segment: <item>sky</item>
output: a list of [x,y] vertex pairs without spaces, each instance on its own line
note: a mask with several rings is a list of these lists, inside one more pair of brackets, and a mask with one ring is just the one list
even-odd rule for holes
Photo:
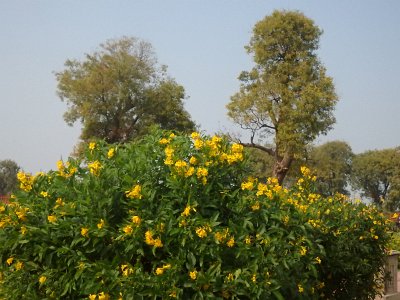
[[168,74],[185,87],[187,97],[185,107],[204,133],[211,134],[222,131],[241,133],[240,129],[229,121],[225,106],[239,89],[240,83],[237,78],[241,71],[252,69],[253,61],[243,47],[249,42],[254,24],[277,9],[299,10],[314,21],[324,32],[320,40],[318,55],[327,72],[333,79],[339,99],[335,112],[336,122],[333,129],[325,136],[318,138],[317,144],[339,139],[350,144],[354,153],[400,146],[400,8],[400,1],[394,0],[377,1],[361,0],[334,1],[306,0],[302,1],[176,0],[108,0],[63,1],[45,0],[1,0],[0,8],[0,160],[13,159],[24,171],[33,173],[55,169],[57,160],[68,158],[79,139],[81,127],[79,123],[71,127],[64,122],[63,115],[68,106],[57,97],[57,83],[53,72],[62,71],[67,59],[83,59],[85,53],[96,51],[99,45],[109,39],[132,36],[148,41],[153,45],[159,63],[168,65]]

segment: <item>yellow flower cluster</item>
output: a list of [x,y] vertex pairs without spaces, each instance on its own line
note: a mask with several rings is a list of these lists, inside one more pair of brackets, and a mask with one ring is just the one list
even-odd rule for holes
[[116,152],[115,148],[110,148],[107,153],[107,156],[110,160],[115,154],[115,150]]
[[211,233],[212,231],[211,227],[208,225],[204,225],[206,226],[201,226],[197,227],[195,231],[198,236],[198,237],[203,238],[204,238],[209,234],[207,233]]
[[196,270],[192,270],[194,271],[189,272],[189,276],[192,280],[196,280],[197,278],[198,271]]
[[95,299],[102,300],[109,300],[110,298],[111,297],[107,294],[103,292],[102,292],[97,295],[95,294],[91,294],[88,296],[89,300],[97,300]]
[[27,192],[31,191],[32,189],[34,179],[31,174],[25,173],[21,171],[17,173],[17,177],[20,183],[20,189]]
[[126,197],[133,199],[142,199],[141,188],[142,187],[138,184],[136,184],[129,190],[125,192]]
[[164,265],[161,267],[156,268],[155,273],[157,275],[161,275],[163,274],[165,270],[167,270],[171,268],[171,265],[169,264],[165,264],[167,265]]
[[89,237],[89,229],[85,227],[82,227],[81,230],[81,235],[84,237]]
[[185,208],[183,212],[182,211],[181,216],[186,217],[188,217],[189,216],[191,211],[197,212],[196,211],[196,209],[192,206],[191,206],[188,204]]
[[61,177],[69,178],[73,176],[78,170],[76,167],[71,167],[70,163],[68,162],[66,162],[65,166],[64,164],[62,160],[58,160],[60,161],[57,161],[57,168]]
[[89,163],[88,166],[90,173],[94,175],[95,176],[99,176],[100,172],[100,171],[102,167],[101,163],[97,160],[96,161]]
[[121,268],[122,275],[126,277],[133,273],[133,269],[131,268],[126,264],[122,265],[121,265],[120,269]]
[[145,234],[145,243],[148,245],[156,247],[154,248],[159,248],[163,247],[163,244],[160,238],[157,238],[155,239],[154,240],[152,231],[148,230]]

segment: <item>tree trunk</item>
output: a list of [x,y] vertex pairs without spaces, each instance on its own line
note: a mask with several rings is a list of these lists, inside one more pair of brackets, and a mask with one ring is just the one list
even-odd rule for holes
[[279,185],[283,185],[282,184],[289,170],[290,166],[293,161],[293,155],[291,155],[287,153],[282,157],[277,159],[274,165],[273,170],[273,176],[277,178],[278,180]]

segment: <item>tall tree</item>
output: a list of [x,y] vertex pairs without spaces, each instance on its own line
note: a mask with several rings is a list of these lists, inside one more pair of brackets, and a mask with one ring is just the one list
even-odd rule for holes
[[151,44],[132,37],[124,37],[117,40],[109,40],[100,45],[100,50],[90,54],[86,54],[84,61],[72,60],[67,60],[63,71],[56,73],[58,84],[58,94],[62,101],[66,101],[68,109],[64,115],[65,120],[70,126],[79,119],[83,126],[81,137],[84,141],[94,138],[101,138],[111,143],[118,142],[125,142],[146,133],[151,125],[155,124],[164,129],[172,129],[182,131],[194,131],[195,125],[183,105],[183,100],[185,96],[184,88],[166,74],[166,66],[158,66]]
[[354,188],[360,190],[363,196],[370,198],[374,203],[381,206],[385,200],[386,206],[390,209],[400,209],[400,148],[390,148],[390,149],[367,151],[363,153],[356,155],[353,161],[352,184]]
[[7,195],[11,193],[17,186],[18,182],[17,178],[17,174],[20,168],[17,164],[17,163],[12,160],[6,159],[8,160],[4,160],[0,161],[0,195]]
[[[266,17],[255,25],[250,42],[246,49],[253,57],[255,65],[251,71],[241,73],[239,77],[241,84],[240,91],[233,96],[227,106],[229,118],[251,133],[250,142],[243,145],[260,149],[274,158],[273,175],[282,183],[295,157],[303,155],[305,147],[321,134],[325,134],[335,122],[333,111],[337,100],[332,79],[326,75],[325,69],[318,59],[316,53],[322,31],[308,18],[298,11],[276,11],[271,15]],[[264,146],[266,144],[273,145],[272,147]]]
[[331,196],[337,193],[341,193],[347,195],[351,194],[348,189],[350,184],[350,178],[352,167],[352,160],[354,155],[350,146],[346,142],[340,141],[332,141],[312,148],[309,155],[308,163],[315,173],[317,177],[317,187],[320,194],[327,196]]

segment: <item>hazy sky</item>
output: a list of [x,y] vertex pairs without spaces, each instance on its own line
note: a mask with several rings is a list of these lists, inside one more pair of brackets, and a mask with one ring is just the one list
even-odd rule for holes
[[337,122],[333,131],[318,141],[343,140],[349,143],[355,153],[369,150],[400,146],[400,17],[400,1],[365,1],[319,1],[263,1],[181,0],[106,1],[2,0],[0,4],[0,113],[0,160],[13,159],[27,172],[47,171],[55,168],[57,159],[68,157],[77,141],[80,133],[80,126],[68,127],[62,117],[67,105],[57,98],[54,71],[61,71],[67,58],[82,58],[84,54],[96,50],[99,44],[111,38],[133,36],[148,40],[153,46],[160,63],[168,65],[168,73],[184,86],[189,97],[186,103],[186,109],[205,132],[210,134],[225,129],[237,131],[227,119],[225,105],[240,86],[237,77],[241,71],[251,69],[252,61],[243,48],[249,41],[254,24],[276,9],[300,10],[324,30],[320,43],[319,56],[329,75],[333,77],[340,100],[335,111]]

